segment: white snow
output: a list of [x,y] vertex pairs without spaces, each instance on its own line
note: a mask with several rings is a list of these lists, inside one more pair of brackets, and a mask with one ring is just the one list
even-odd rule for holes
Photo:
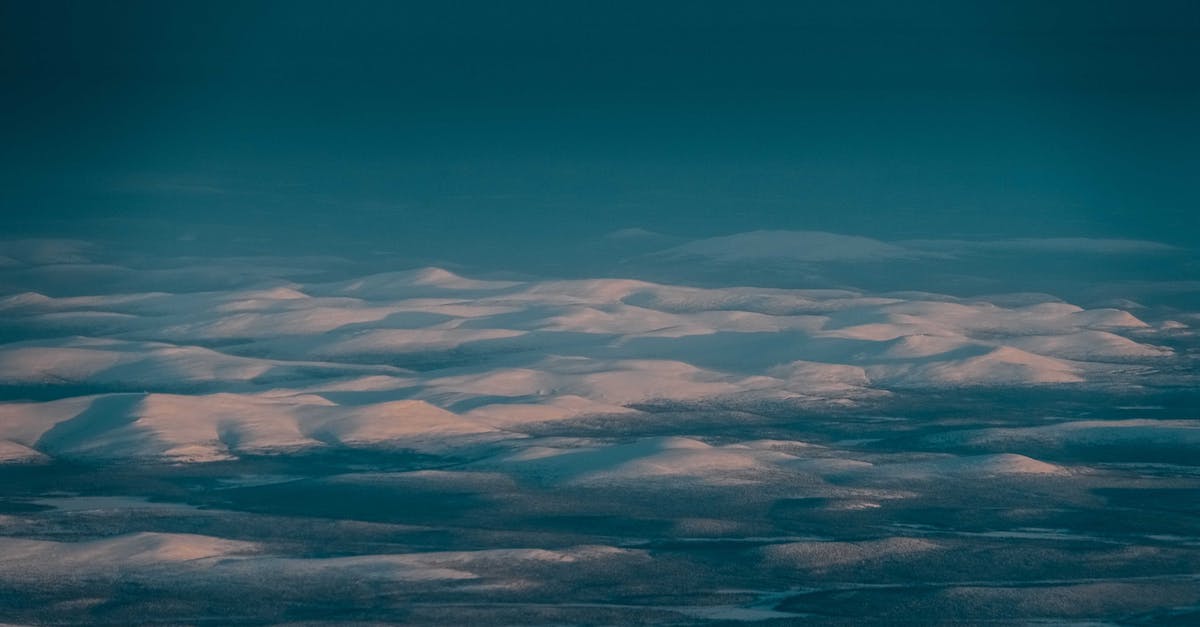
[[[453,446],[455,441],[522,437],[521,425],[593,417],[646,417],[639,404],[796,402],[847,405],[879,397],[899,388],[1092,384],[1126,380],[1135,367],[1153,368],[1176,355],[1154,341],[1176,332],[1166,325],[1152,326],[1121,309],[1088,309],[1047,298],[959,298],[916,291],[878,295],[847,289],[699,288],[617,278],[534,281],[485,281],[430,267],[323,283],[301,281],[285,261],[261,269],[268,278],[251,282],[253,263],[229,259],[230,287],[217,287],[221,264],[195,276],[201,289],[177,293],[163,289],[55,297],[27,290],[0,296],[7,320],[41,338],[0,345],[0,383],[10,386],[93,390],[89,396],[38,403],[0,402],[0,439],[7,440],[1,460],[18,461],[39,456],[163,457],[178,461],[218,460],[245,453],[341,446]],[[908,255],[905,249],[874,240],[812,232],[759,232],[687,243],[672,252],[718,258],[783,256],[801,260],[884,259]],[[117,285],[185,281],[192,269],[142,270],[121,267]],[[74,244],[16,245],[23,263],[72,257],[87,249]],[[722,449],[708,453],[723,463],[752,465],[762,460]],[[67,264],[37,267],[70,274]]]
[[441,446],[439,439],[495,433],[495,428],[416,400],[403,400],[343,408],[317,395],[276,395],[220,394],[194,395],[130,393],[94,396],[39,403],[9,403],[0,405],[0,438],[56,456],[115,458],[160,457],[181,462],[216,461],[243,453],[260,453],[319,448],[334,444],[354,446]]
[[1061,422],[1053,425],[1023,427],[961,430],[927,437],[932,441],[983,447],[1008,447],[1020,445],[1034,445],[1043,447],[1120,445],[1165,446],[1184,450],[1200,448],[1200,420],[1160,420],[1130,419],[1126,420],[1094,420]]
[[366,579],[392,581],[448,581],[510,576],[513,569],[526,569],[533,565],[552,567],[616,559],[641,559],[642,552],[600,545],[584,545],[555,550],[529,548],[375,554],[320,558],[283,557],[267,553],[265,547],[254,543],[193,534],[142,532],[83,542],[66,542],[0,537],[0,578],[10,581],[33,581],[146,577],[208,577],[226,584],[259,586],[280,585],[306,577]]
[[646,481],[685,480],[714,485],[735,485],[754,482],[764,474],[780,469],[779,465],[797,459],[793,455],[765,448],[753,448],[742,445],[713,446],[693,438],[674,436],[657,438],[649,438],[626,444],[564,448],[544,447],[530,447],[504,461],[523,466],[519,472],[559,481],[581,484],[638,483]]
[[189,534],[144,532],[85,542],[61,542],[0,537],[0,553],[6,557],[0,561],[0,572],[4,577],[16,579],[43,576],[78,576],[171,563],[191,562],[241,554],[253,554],[259,547],[253,543]]
[[892,537],[876,540],[868,540],[860,542],[797,542],[771,545],[763,548],[761,552],[764,559],[769,565],[809,570],[823,571],[833,568],[852,566],[866,562],[891,559],[904,559],[943,549],[939,544],[919,538]]

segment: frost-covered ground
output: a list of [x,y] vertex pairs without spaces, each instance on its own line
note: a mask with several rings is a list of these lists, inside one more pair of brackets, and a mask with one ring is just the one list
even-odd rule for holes
[[864,624],[1060,621],[1187,624],[1200,622],[1200,274],[1195,253],[1151,242],[1084,239],[882,241],[823,233],[761,232],[690,241],[629,229],[589,243],[555,276],[478,266],[422,265],[390,255],[203,257],[137,253],[100,242],[26,239],[0,246],[0,621],[19,623],[365,621],[455,624],[783,622]]

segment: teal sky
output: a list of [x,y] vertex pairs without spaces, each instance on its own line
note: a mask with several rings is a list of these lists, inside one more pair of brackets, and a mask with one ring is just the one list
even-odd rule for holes
[[7,231],[20,234],[87,235],[150,245],[189,236],[223,241],[236,236],[263,248],[406,247],[418,252],[469,250],[547,252],[618,228],[638,227],[685,236],[708,236],[759,229],[824,230],[883,238],[1087,236],[1141,238],[1191,245],[1200,237],[1195,180],[1200,169],[1200,6],[1192,2],[435,2],[5,2],[0,3],[0,65],[7,93],[0,103],[0,199]]

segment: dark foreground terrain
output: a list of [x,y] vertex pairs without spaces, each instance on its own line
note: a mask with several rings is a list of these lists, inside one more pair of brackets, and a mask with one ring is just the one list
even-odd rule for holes
[[[263,456],[203,464],[37,464],[1,466],[0,617],[15,623],[176,623],[249,624],[311,621],[458,624],[898,623],[1097,623],[1190,625],[1200,622],[1200,434],[1194,421],[1179,419],[1198,401],[1193,393],[1164,392],[1139,395],[1137,406],[1121,406],[1122,399],[1064,393],[916,395],[893,401],[897,414],[851,411],[784,415],[777,406],[758,413],[657,407],[645,421],[592,421],[530,434],[552,446],[614,445],[571,464],[516,460],[507,445],[486,443],[438,455],[373,450]],[[692,459],[704,442],[722,452]],[[641,471],[594,474],[614,467]]]

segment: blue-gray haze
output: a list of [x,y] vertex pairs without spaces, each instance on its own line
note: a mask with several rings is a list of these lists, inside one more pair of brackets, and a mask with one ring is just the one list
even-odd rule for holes
[[3,200],[12,227],[55,232],[81,220],[88,233],[146,243],[194,225],[222,240],[232,231],[256,231],[276,245],[323,246],[330,234],[371,239],[373,244],[492,253],[635,226],[689,237],[760,229],[812,229],[881,237],[1098,236],[1189,242],[1195,240],[1200,51],[1200,11],[1191,2],[800,2],[514,3],[120,2],[4,2],[3,15]]

